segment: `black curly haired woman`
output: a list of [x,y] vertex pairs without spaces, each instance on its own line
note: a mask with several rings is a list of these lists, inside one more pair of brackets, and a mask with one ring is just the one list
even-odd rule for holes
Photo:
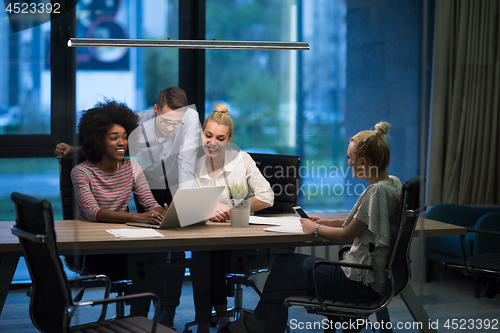
[[[75,166],[71,174],[76,196],[76,219],[97,222],[124,223],[134,221],[160,224],[168,205],[163,208],[158,204],[152,194],[141,167],[137,162],[125,158],[128,145],[128,136],[138,125],[139,117],[124,104],[113,101],[96,104],[93,108],[83,112],[78,127],[80,141],[87,160]],[[125,254],[92,255],[86,257],[87,268],[94,272],[108,275],[113,280],[129,279],[133,275],[132,288],[134,293],[151,291],[163,298],[165,294],[166,278],[168,272],[163,271],[161,263],[168,259],[166,253],[143,255],[133,255],[134,265]],[[142,300],[133,302],[130,314],[148,316],[150,300]],[[132,191],[146,210],[142,213],[129,212],[128,208]],[[135,272],[136,267],[141,267],[141,272]]]
[[[83,112],[78,128],[80,142],[88,159],[76,166],[72,171],[71,175],[77,198],[77,219],[102,222],[128,222],[132,221],[160,223],[164,214],[164,208],[159,206],[153,196],[139,164],[124,157],[128,146],[128,134],[138,126],[138,116],[124,104],[112,101],[105,103],[99,103],[93,108]],[[127,212],[130,195],[133,190],[141,204],[146,208],[146,212],[142,213]]]

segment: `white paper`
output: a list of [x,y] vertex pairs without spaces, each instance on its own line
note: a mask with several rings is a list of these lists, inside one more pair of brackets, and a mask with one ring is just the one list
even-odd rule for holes
[[304,234],[303,230],[302,232],[302,227],[299,223],[298,227],[297,225],[286,225],[270,227],[264,229],[265,231],[278,232],[291,233]]
[[273,217],[272,217],[250,216],[249,224],[262,225],[273,225],[277,226],[286,225],[300,225],[299,217],[297,216],[274,217]]
[[139,229],[133,228],[135,229],[113,229],[105,230],[109,233],[119,238],[145,238],[164,237],[163,235],[155,230],[147,228],[143,229]]
[[272,218],[257,216],[250,216],[249,223],[249,224],[260,225],[281,225],[277,223],[276,219]]
[[300,221],[300,217],[296,216],[286,216],[284,217],[278,217],[264,218],[270,220],[275,226],[267,228],[263,230],[269,231],[276,232],[283,232],[303,234],[302,227]]

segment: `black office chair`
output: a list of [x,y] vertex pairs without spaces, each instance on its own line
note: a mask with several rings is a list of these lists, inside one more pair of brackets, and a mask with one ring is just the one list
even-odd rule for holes
[[[409,249],[419,214],[425,210],[420,190],[426,180],[422,177],[416,177],[403,184],[400,207],[398,216],[391,224],[391,249],[387,267],[383,267],[387,273],[387,290],[381,298],[374,302],[349,302],[322,298],[317,289],[315,295],[289,297],[283,301],[288,306],[301,306],[311,313],[326,316],[330,323],[341,323],[358,320],[367,320],[371,314],[376,313],[379,321],[383,318],[389,320],[387,306],[393,297],[400,294],[408,285],[410,277],[410,266]],[[322,265],[346,266],[369,270],[380,269],[368,265],[352,264],[322,260],[315,262],[313,269],[313,276],[315,280],[315,267]],[[335,324],[325,328],[325,332],[335,332]],[[354,333],[360,330],[353,330]]]
[[485,297],[490,298],[494,298],[496,294],[500,293],[500,289],[497,289],[497,284],[500,279],[500,233],[498,230],[500,227],[500,213],[490,213],[485,215],[481,218],[484,229],[467,229],[467,233],[474,233],[475,252],[481,254],[473,255],[468,255],[465,240],[466,235],[461,235],[460,240],[462,252],[462,258],[443,261],[441,264],[442,267],[460,270],[464,275],[474,277],[478,282],[475,286],[475,296],[479,298],[480,292],[480,279],[486,279],[487,281],[485,292]]
[[255,213],[256,215],[277,214],[294,214],[292,207],[297,206],[298,198],[298,191],[300,187],[300,176],[299,171],[301,160],[300,156],[282,155],[266,154],[250,153],[250,155],[263,175],[270,184],[275,195],[274,205]]
[[[124,296],[117,298],[109,298],[110,286],[109,278],[103,275],[84,276],[68,280],[64,270],[57,248],[52,209],[50,201],[19,193],[13,191],[11,198],[15,205],[16,211],[16,223],[12,228],[12,233],[18,236],[33,285],[30,304],[30,317],[35,327],[41,332],[47,333],[64,332],[135,332],[154,332],[171,333],[175,331],[157,323],[159,316],[159,307],[156,308],[154,320],[152,321],[144,317],[130,317],[113,320],[105,320],[107,307],[108,304],[139,298],[147,298],[154,299],[158,305],[161,301],[158,296],[152,293],[146,293]],[[70,282],[103,279],[108,282],[105,290],[104,299],[74,303],[71,296]],[[71,321],[79,308],[87,305],[103,305],[101,314],[96,322],[82,324],[71,326]]]
[[[59,160],[60,165],[59,172],[60,178],[60,192],[62,212],[64,220],[71,220],[76,219],[75,194],[73,184],[71,180],[71,169],[77,164],[82,162],[86,159],[80,157],[76,158],[63,158]],[[110,275],[113,272],[103,271],[97,271],[93,266],[93,262],[102,258],[106,255],[66,255],[63,258],[65,264],[70,270],[82,276],[100,274]],[[111,286],[111,293],[115,293],[119,296],[125,295],[130,287],[132,281],[120,276],[118,279],[112,281]],[[120,318],[125,316],[125,305],[123,302],[116,305],[116,316]],[[75,297],[75,301],[80,301],[84,294],[85,288],[83,288],[79,294]]]

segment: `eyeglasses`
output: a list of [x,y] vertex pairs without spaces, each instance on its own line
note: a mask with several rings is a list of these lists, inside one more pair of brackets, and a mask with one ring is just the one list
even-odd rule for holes
[[177,128],[184,124],[184,123],[180,121],[176,121],[164,120],[159,119],[159,123],[164,124],[167,126],[171,125],[173,128]]

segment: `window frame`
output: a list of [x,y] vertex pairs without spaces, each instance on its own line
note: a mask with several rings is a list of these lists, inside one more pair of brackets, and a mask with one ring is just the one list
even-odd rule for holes
[[39,134],[29,135],[25,134],[15,135],[1,135],[0,146],[0,153],[2,157],[11,158],[36,157],[45,157],[54,156],[54,148],[57,143],[62,142],[74,143],[75,131],[75,84],[76,62],[76,53],[74,49],[65,47],[69,38],[73,37],[76,18],[76,12],[74,8],[66,14],[51,20],[50,44],[51,80],[51,134]]

